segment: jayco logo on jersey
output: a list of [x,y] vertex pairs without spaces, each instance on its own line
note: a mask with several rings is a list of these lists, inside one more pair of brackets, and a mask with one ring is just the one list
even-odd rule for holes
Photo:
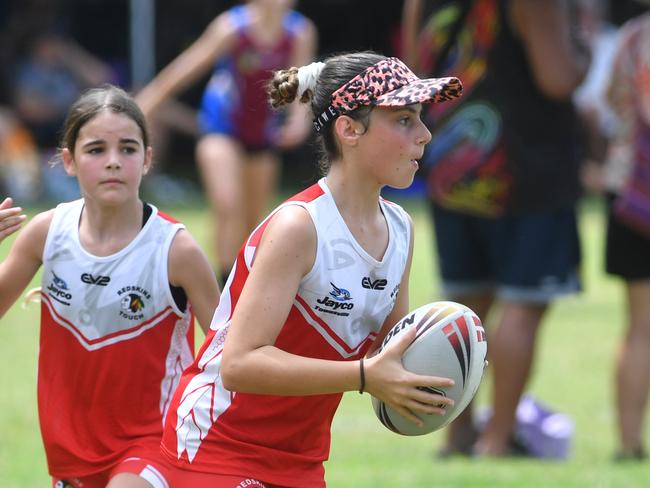
[[374,280],[369,277],[363,277],[361,283],[363,288],[374,290],[378,290],[380,291],[385,289],[388,283],[386,279],[380,279]]
[[64,305],[69,306],[70,304],[69,300],[73,299],[72,298],[72,294],[69,292],[69,288],[65,280],[56,275],[52,269],[52,272],[53,277],[51,283],[48,285],[47,290],[49,296],[58,302]]
[[329,294],[318,300],[317,301],[318,305],[313,308],[321,312],[329,313],[341,316],[349,316],[349,312],[343,312],[343,310],[352,310],[355,304],[351,302],[352,298],[350,292],[346,289],[338,287],[330,282],[332,289]]
[[120,301],[121,309],[119,313],[121,317],[131,320],[140,320],[144,318],[144,313],[140,313],[145,309],[145,299],[150,299],[151,297],[150,292],[139,286],[126,286],[117,291],[121,299]]

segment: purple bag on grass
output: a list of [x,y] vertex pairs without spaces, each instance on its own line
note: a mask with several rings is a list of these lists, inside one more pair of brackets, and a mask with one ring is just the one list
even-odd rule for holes
[[[548,407],[540,403],[530,395],[526,394],[521,397],[516,414],[516,422],[513,440],[524,453],[520,454],[536,458],[552,460],[566,460],[570,456],[572,441],[575,429],[573,421],[568,415],[554,411]],[[476,426],[479,431],[483,430],[492,413],[488,407],[477,411]]]

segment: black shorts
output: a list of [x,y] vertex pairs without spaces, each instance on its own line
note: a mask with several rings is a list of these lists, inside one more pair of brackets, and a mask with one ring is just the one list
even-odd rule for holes
[[607,273],[618,276],[630,281],[646,279],[650,278],[650,239],[619,220],[612,210],[615,196],[609,195],[607,200],[608,206],[608,216],[605,257]]
[[521,216],[506,216],[498,218],[487,218],[468,215],[444,208],[434,204],[432,208],[443,292],[450,299],[489,292],[495,293],[498,298],[519,303],[547,303],[561,296],[575,293],[580,290],[579,268],[581,258],[576,216],[573,207]]

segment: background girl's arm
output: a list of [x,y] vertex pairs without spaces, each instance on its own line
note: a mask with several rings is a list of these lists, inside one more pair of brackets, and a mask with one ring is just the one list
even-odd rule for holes
[[19,230],[26,217],[22,212],[21,207],[13,207],[13,200],[7,196],[0,204],[0,242],[10,235]]
[[200,37],[167,66],[148,84],[138,93],[136,100],[144,113],[148,116],[152,114],[165,99],[173,96],[196,81],[212,67],[218,58],[228,51],[234,38],[234,27],[230,19],[230,14],[225,12],[212,21]]
[[34,217],[17,237],[6,259],[0,263],[0,317],[2,317],[18,298],[23,291],[29,284],[41,265],[45,242],[54,210],[50,210]]
[[[309,104],[303,103],[293,103],[288,108],[288,114],[287,121],[281,129],[279,136],[279,146],[285,148],[289,148],[300,144],[308,135],[312,127],[310,115],[311,114]],[[291,56],[289,66],[301,67],[311,63],[315,58],[317,43],[317,32],[315,26],[309,19],[305,19],[305,27],[300,31],[294,44],[294,50]]]
[[220,297],[219,287],[214,273],[206,256],[197,243],[187,231],[181,229],[176,235],[172,243],[169,256],[169,281],[174,286],[178,286],[183,288],[194,313],[204,333],[208,331],[212,318]]

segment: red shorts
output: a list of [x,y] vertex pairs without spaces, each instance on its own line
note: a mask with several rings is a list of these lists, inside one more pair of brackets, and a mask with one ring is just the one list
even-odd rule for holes
[[271,485],[249,477],[243,476],[222,475],[185,470],[175,469],[171,476],[171,485],[175,488],[195,488],[199,487],[222,488],[281,488],[276,485]]
[[169,481],[169,485],[174,488],[196,488],[200,487],[221,488],[284,488],[279,485],[274,485],[251,477],[246,475],[231,475],[210,473],[190,470],[182,469],[177,466],[164,456],[163,461]]
[[170,480],[170,485],[174,488],[195,488],[199,487],[222,488],[284,488],[278,485],[273,485],[250,477],[238,475],[237,476],[206,473],[179,469],[175,469],[171,475]]
[[84,477],[62,479],[52,478],[52,488],[105,488],[109,481],[118,474],[123,473],[131,473],[139,476],[149,482],[153,488],[170,488],[169,477],[169,473],[164,463],[159,459],[154,460],[146,458],[134,457],[128,457],[121,461],[114,467],[105,471]]

